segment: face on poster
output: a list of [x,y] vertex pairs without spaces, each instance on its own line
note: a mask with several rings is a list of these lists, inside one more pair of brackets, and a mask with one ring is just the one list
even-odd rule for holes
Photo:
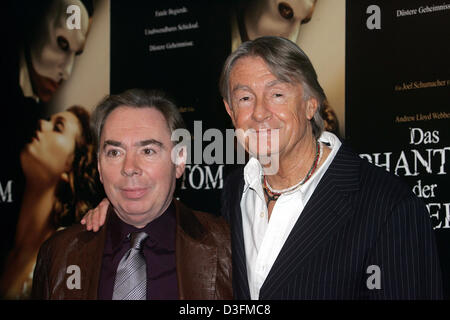
[[[60,112],[49,112],[49,102],[58,90],[61,84],[71,77],[77,59],[84,51],[89,29],[91,25],[92,3],[86,0],[52,0],[31,4],[24,0],[23,4],[28,4],[42,13],[33,17],[37,20],[24,25],[34,25],[35,29],[27,28],[17,55],[19,83],[15,82],[15,86],[20,87],[19,95],[8,96],[9,105],[15,106],[11,119],[13,131],[9,130],[7,134],[16,135],[11,141],[18,144],[17,151],[8,153],[6,161],[15,161],[15,165],[8,170],[2,169],[0,181],[3,193],[3,186],[9,186],[5,191],[11,204],[0,201],[1,211],[5,213],[4,225],[6,229],[2,238],[0,286],[0,297],[11,299],[25,299],[30,297],[32,276],[37,253],[41,244],[58,229],[76,223],[85,212],[100,200],[98,192],[103,193],[99,183],[92,137],[89,131],[89,121],[90,115],[87,108],[78,104],[60,104],[59,108]],[[26,129],[30,133],[22,134]]]
[[[28,63],[29,71],[29,76],[34,94],[38,96],[41,101],[48,102],[61,84],[64,81],[68,80],[72,73],[76,58],[83,53],[87,37],[90,22],[88,11],[81,1],[77,0],[64,0],[62,1],[52,1],[49,10],[39,23],[39,28],[40,32],[35,34],[29,45],[29,52],[25,54],[29,59]],[[72,19],[77,21],[73,28],[69,28]],[[69,10],[74,7],[73,11]]]
[[[236,17],[239,30],[240,41],[252,40],[262,36],[282,36],[294,42],[298,40],[302,24],[309,22],[314,12],[315,5],[318,0],[288,0],[284,1],[274,0],[266,0],[254,1],[241,1],[239,8],[236,12]],[[239,44],[239,39],[233,39],[233,52]]]

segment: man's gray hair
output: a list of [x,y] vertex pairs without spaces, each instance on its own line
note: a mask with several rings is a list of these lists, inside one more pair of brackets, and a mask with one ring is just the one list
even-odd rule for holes
[[119,107],[146,108],[154,108],[161,112],[165,118],[168,128],[172,134],[177,129],[186,128],[182,117],[174,101],[167,94],[162,91],[156,90],[131,89],[122,93],[108,96],[96,107],[92,115],[91,125],[95,138],[97,153],[100,149],[100,140],[105,121],[112,111]]
[[326,99],[324,91],[318,81],[317,75],[311,62],[306,54],[296,44],[291,41],[281,37],[270,36],[266,36],[242,43],[238,49],[231,53],[225,62],[220,79],[219,86],[220,91],[223,98],[233,108],[230,97],[229,79],[232,68],[239,59],[246,57],[261,57],[267,65],[272,74],[278,79],[284,82],[295,82],[301,84],[303,88],[303,97],[305,101],[311,98],[315,98],[318,103],[318,107],[314,116],[311,121],[313,135],[318,139],[324,129],[324,121],[321,116],[321,110]]

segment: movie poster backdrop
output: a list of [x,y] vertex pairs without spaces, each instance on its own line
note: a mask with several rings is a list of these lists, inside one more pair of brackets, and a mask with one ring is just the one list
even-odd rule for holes
[[[88,126],[89,113],[106,93],[118,93],[130,88],[157,88],[168,92],[177,102],[190,134],[190,161],[183,176],[179,179],[175,195],[189,207],[219,215],[220,211],[220,194],[225,176],[241,161],[229,118],[218,89],[218,80],[225,58],[244,41],[264,35],[281,35],[299,44],[312,60],[328,98],[324,112],[327,129],[348,140],[361,157],[399,176],[426,204],[437,239],[447,299],[450,285],[450,206],[447,156],[450,150],[450,45],[450,5],[436,0],[367,1],[321,0],[241,0],[225,1],[217,0],[111,1],[50,0],[40,1],[23,0],[4,2],[7,18],[2,21],[2,37],[9,45],[2,48],[1,65],[5,81],[2,90],[2,124],[0,128],[4,144],[0,174],[0,211],[2,220],[0,286],[2,298],[26,299],[29,295],[36,254],[41,243],[58,229],[78,222],[82,215],[104,196],[98,177]],[[103,53],[111,65],[90,54],[91,65],[83,70],[85,75],[109,74],[108,78],[97,81],[110,90],[87,91],[78,101],[76,94],[85,83],[72,76],[80,59],[89,52],[89,37],[103,37],[110,39],[110,50]],[[107,32],[96,28],[95,20],[110,16]],[[70,103],[61,103],[61,90],[72,93]],[[73,156],[70,167],[60,166]],[[62,144],[52,144],[56,136]],[[74,4],[78,9],[67,9]]]
[[371,1],[347,1],[346,84],[346,137],[363,158],[395,174],[405,181],[416,195],[422,199],[426,204],[436,236],[444,281],[445,296],[449,299],[450,287],[450,160],[450,44],[450,5],[447,1],[429,0]]

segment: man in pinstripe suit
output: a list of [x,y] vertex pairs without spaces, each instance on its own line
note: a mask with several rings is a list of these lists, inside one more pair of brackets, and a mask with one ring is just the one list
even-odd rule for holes
[[[222,195],[223,214],[230,224],[232,233],[233,285],[234,297],[241,299],[442,299],[441,274],[434,237],[426,207],[399,179],[359,158],[348,146],[331,133],[323,132],[323,121],[320,116],[320,110],[326,98],[313,67],[305,53],[289,40],[277,37],[264,37],[243,43],[225,62],[220,82],[220,87],[226,109],[235,127],[247,133],[237,137],[252,157],[246,165],[228,176]],[[276,162],[277,171],[268,173]],[[252,136],[258,142],[252,145],[249,141]],[[274,131],[278,137],[275,142]]]

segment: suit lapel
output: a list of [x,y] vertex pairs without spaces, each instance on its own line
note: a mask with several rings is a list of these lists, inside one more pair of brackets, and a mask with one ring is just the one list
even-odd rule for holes
[[233,280],[233,288],[235,299],[242,299],[246,300],[250,299],[250,293],[247,274],[245,250],[245,246],[243,232],[242,214],[241,210],[240,201],[242,197],[244,185],[243,169],[239,178],[238,188],[234,189],[238,192],[231,193],[233,198],[230,203],[234,204],[234,208],[231,208],[232,212],[230,216],[230,220],[232,243]]
[[77,299],[89,300],[93,300],[97,299],[98,293],[98,287],[105,241],[106,239],[106,227],[102,227],[97,233],[87,231],[80,233],[78,237],[68,246],[67,253],[67,268],[71,265],[78,266],[81,277],[81,289],[69,289],[65,281],[69,276],[64,269],[60,271],[63,275],[62,279],[64,283],[61,283],[64,293],[64,299],[79,300]]
[[181,299],[203,299],[207,300],[214,299],[215,295],[217,268],[218,258],[217,247],[207,244],[208,235],[206,231],[194,214],[194,213],[179,202],[175,200],[176,208],[177,227],[176,234],[176,262],[179,297]]
[[324,244],[330,240],[335,232],[353,215],[354,211],[348,200],[351,192],[358,190],[360,159],[349,150],[346,146],[342,146],[311,197],[293,228],[271,269],[260,291],[260,299],[271,299],[273,294],[279,289],[286,285],[291,279],[291,275],[295,272]]

